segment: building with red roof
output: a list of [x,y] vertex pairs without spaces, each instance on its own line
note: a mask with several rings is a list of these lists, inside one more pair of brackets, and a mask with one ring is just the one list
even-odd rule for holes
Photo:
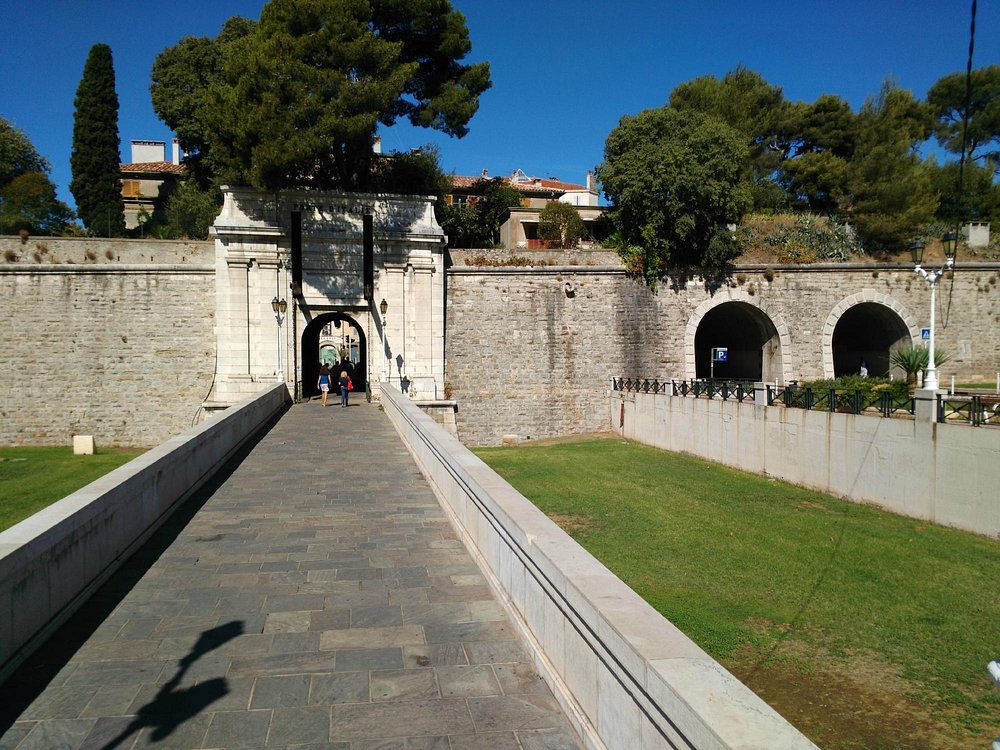
[[131,140],[132,162],[120,165],[126,228],[133,229],[139,226],[141,216],[150,217],[165,207],[166,200],[176,187],[177,180],[187,171],[181,162],[178,141],[174,138],[172,160],[166,160],[166,141]]
[[[566,182],[554,177],[541,178],[529,176],[518,168],[512,175],[499,178],[524,193],[522,203],[518,206],[511,206],[509,216],[500,229],[500,241],[506,248],[539,248],[544,245],[538,236],[539,214],[548,202],[557,201],[575,206],[590,234],[590,241],[603,239],[605,231],[601,220],[606,208],[598,205],[598,193],[593,173],[588,171],[586,185]],[[462,206],[475,204],[481,181],[491,179],[485,168],[480,176],[452,176],[452,193],[444,197],[447,204]]]

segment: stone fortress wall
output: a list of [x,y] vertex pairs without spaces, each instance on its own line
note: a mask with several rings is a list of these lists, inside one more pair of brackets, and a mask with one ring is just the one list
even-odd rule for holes
[[0,384],[0,445],[69,445],[74,434],[94,435],[98,446],[153,446],[192,426],[212,383],[215,356],[213,243],[60,238],[29,238],[0,238],[0,316],[4,322],[0,343],[4,374]]
[[[830,340],[839,315],[859,302],[870,301],[894,311],[915,339],[928,320],[928,288],[907,266],[745,267],[737,270],[731,285],[710,292],[697,282],[678,290],[663,285],[657,294],[627,277],[610,252],[515,251],[532,265],[503,266],[504,258],[484,251],[452,251],[446,275],[445,395],[458,401],[458,436],[468,445],[497,445],[508,433],[531,439],[606,429],[610,377],[687,378],[695,376],[694,337],[700,319],[720,304],[739,301],[772,320],[780,343],[782,380],[821,377],[831,368]],[[73,434],[94,434],[98,445],[152,446],[192,425],[212,387],[216,355],[214,242],[30,238],[0,237],[0,307],[4,323],[2,343],[5,376],[0,387],[0,444],[68,445]],[[940,371],[943,386],[952,375],[992,382],[1000,368],[1000,264],[961,264],[953,280],[941,281],[937,342],[954,356]]]
[[[781,347],[782,381],[832,376],[831,338],[839,315],[859,302],[872,302],[894,311],[916,341],[929,319],[929,288],[907,265],[749,266],[738,269],[731,284],[711,293],[696,281],[679,290],[662,285],[656,294],[625,275],[619,265],[598,265],[607,258],[579,253],[538,259],[539,265],[529,268],[466,264],[473,251],[454,252],[448,273],[446,367],[448,391],[458,401],[457,434],[466,445],[499,445],[505,435],[534,439],[607,429],[607,398],[612,376],[669,379],[695,377],[694,337],[700,318],[720,304],[737,301],[762,311],[774,324]],[[954,372],[964,379],[994,382],[1000,363],[1000,264],[961,263],[952,287],[950,279],[941,280],[935,343],[951,352],[953,358],[939,370],[943,388]]]

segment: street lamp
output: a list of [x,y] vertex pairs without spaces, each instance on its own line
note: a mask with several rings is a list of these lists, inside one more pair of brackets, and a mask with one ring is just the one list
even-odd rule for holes
[[935,325],[936,287],[941,277],[953,267],[957,244],[957,235],[953,232],[947,232],[942,236],[941,240],[946,257],[946,261],[941,267],[927,271],[921,265],[923,254],[924,244],[920,239],[916,239],[911,245],[912,258],[915,265],[914,271],[929,284],[931,292],[930,297],[930,324],[929,331],[928,364],[923,384],[925,389],[937,390],[939,386],[935,356]]
[[387,382],[389,371],[389,354],[387,332],[387,322],[386,315],[388,308],[388,303],[384,297],[379,304],[379,310],[382,317],[382,333],[384,353],[383,372],[382,382]]
[[277,360],[277,372],[279,381],[284,381],[284,375],[282,366],[281,347],[281,329],[287,308],[287,303],[284,297],[279,300],[275,295],[271,304],[277,324]]

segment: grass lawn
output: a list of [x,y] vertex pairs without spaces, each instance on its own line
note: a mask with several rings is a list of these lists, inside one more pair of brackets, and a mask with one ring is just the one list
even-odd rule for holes
[[986,748],[1000,732],[1000,695],[984,670],[987,662],[1000,656],[1000,542],[839,500],[826,495],[684,455],[668,453],[617,439],[593,439],[509,448],[481,449],[475,452],[637,592],[823,748]]
[[0,532],[138,456],[144,450],[120,449],[99,450],[93,455],[74,455],[71,447],[52,447],[0,448]]

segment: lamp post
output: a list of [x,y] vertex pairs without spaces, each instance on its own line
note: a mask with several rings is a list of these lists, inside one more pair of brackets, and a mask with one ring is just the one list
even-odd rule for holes
[[935,356],[935,327],[936,287],[941,277],[953,267],[957,244],[957,235],[953,232],[948,232],[943,235],[941,240],[947,260],[941,267],[927,271],[921,265],[924,247],[924,243],[918,239],[911,244],[912,259],[915,265],[914,271],[930,285],[930,324],[929,331],[928,364],[923,385],[926,390],[937,390],[939,386]]
[[282,366],[281,347],[281,329],[285,314],[287,310],[287,303],[284,297],[279,300],[276,295],[272,301],[271,305],[274,312],[277,324],[277,348],[276,352],[277,356],[277,374],[280,381],[284,381],[284,375]]
[[379,304],[379,310],[382,317],[382,333],[384,354],[383,369],[383,374],[382,381],[387,383],[389,370],[389,354],[387,332],[387,320],[386,315],[388,308],[388,303],[384,297]]

